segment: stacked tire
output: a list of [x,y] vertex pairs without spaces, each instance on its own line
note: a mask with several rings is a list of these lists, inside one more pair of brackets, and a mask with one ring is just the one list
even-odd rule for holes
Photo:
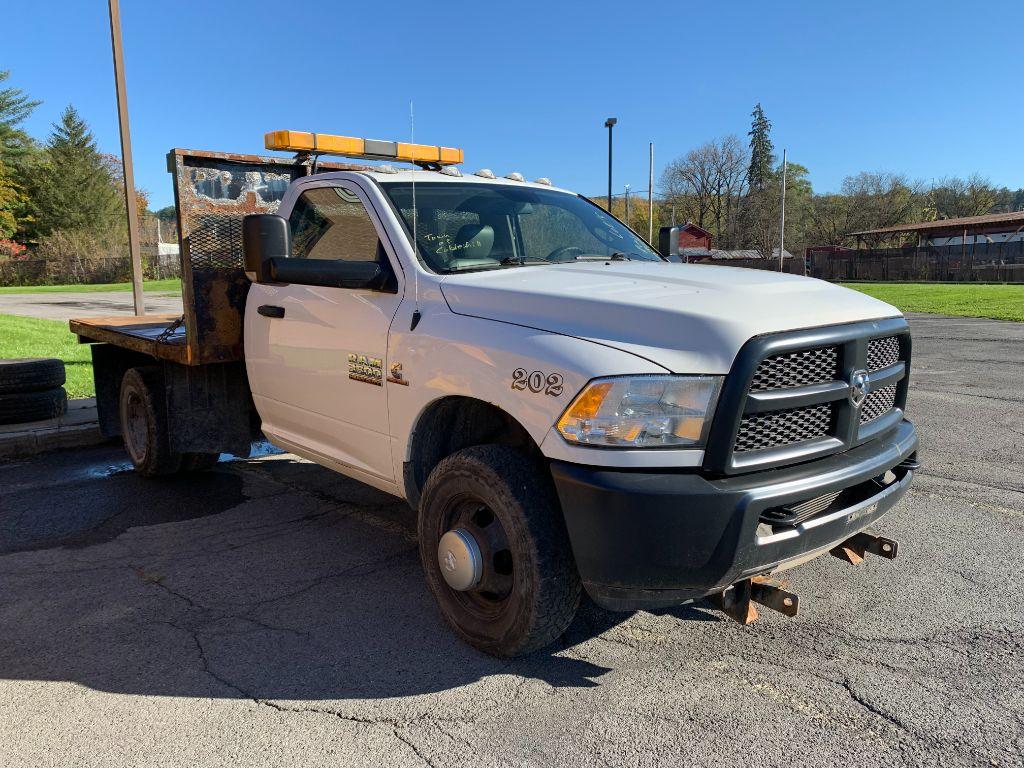
[[62,360],[48,358],[30,359],[0,359],[0,424],[18,424],[46,420],[63,415],[67,409],[67,395],[63,386],[65,382],[65,367]]

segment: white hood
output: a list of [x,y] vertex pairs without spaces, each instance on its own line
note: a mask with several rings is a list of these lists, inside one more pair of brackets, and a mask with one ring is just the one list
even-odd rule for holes
[[706,265],[642,262],[595,262],[505,269],[447,276],[440,289],[454,313],[507,322],[594,341],[639,355],[676,373],[727,374],[740,347],[752,337],[768,333],[899,316],[897,308],[857,292],[814,279],[767,271]]

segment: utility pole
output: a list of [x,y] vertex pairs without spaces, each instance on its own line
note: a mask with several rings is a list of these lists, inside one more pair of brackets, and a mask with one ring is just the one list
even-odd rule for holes
[[606,119],[604,126],[608,129],[608,193],[607,198],[608,212],[611,213],[612,207],[612,129],[617,122],[617,118],[610,117]]
[[109,0],[109,11],[116,93],[118,110],[121,146],[121,152],[130,252],[132,267],[132,280],[133,300],[136,317],[145,314],[143,291],[138,210],[135,189],[123,58],[122,39],[119,10],[119,0]]
[[648,243],[653,246],[653,179],[654,147],[653,142],[649,142],[649,176],[648,199],[649,236]]
[[783,153],[782,176],[781,214],[780,227],[779,266],[780,273],[784,271],[784,238],[785,216],[786,183],[787,169],[787,155],[785,147]]
[[625,223],[628,228],[630,225],[630,185],[626,183],[625,188]]

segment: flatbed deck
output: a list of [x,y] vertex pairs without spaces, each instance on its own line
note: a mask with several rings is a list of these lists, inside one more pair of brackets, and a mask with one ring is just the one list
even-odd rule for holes
[[149,315],[140,317],[130,316],[77,318],[70,320],[70,330],[78,336],[81,343],[102,342],[129,349],[158,358],[184,364],[190,364],[185,328],[180,315]]

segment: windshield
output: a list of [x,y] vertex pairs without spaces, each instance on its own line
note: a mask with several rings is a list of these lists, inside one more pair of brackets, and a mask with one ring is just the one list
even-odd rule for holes
[[[417,182],[415,186],[417,239],[419,254],[429,268],[441,273],[541,264],[566,263],[594,259],[663,260],[645,242],[616,219],[585,199],[569,193],[508,185],[452,182]],[[410,182],[382,182],[382,187],[400,213],[409,232],[413,230],[413,190]]]

